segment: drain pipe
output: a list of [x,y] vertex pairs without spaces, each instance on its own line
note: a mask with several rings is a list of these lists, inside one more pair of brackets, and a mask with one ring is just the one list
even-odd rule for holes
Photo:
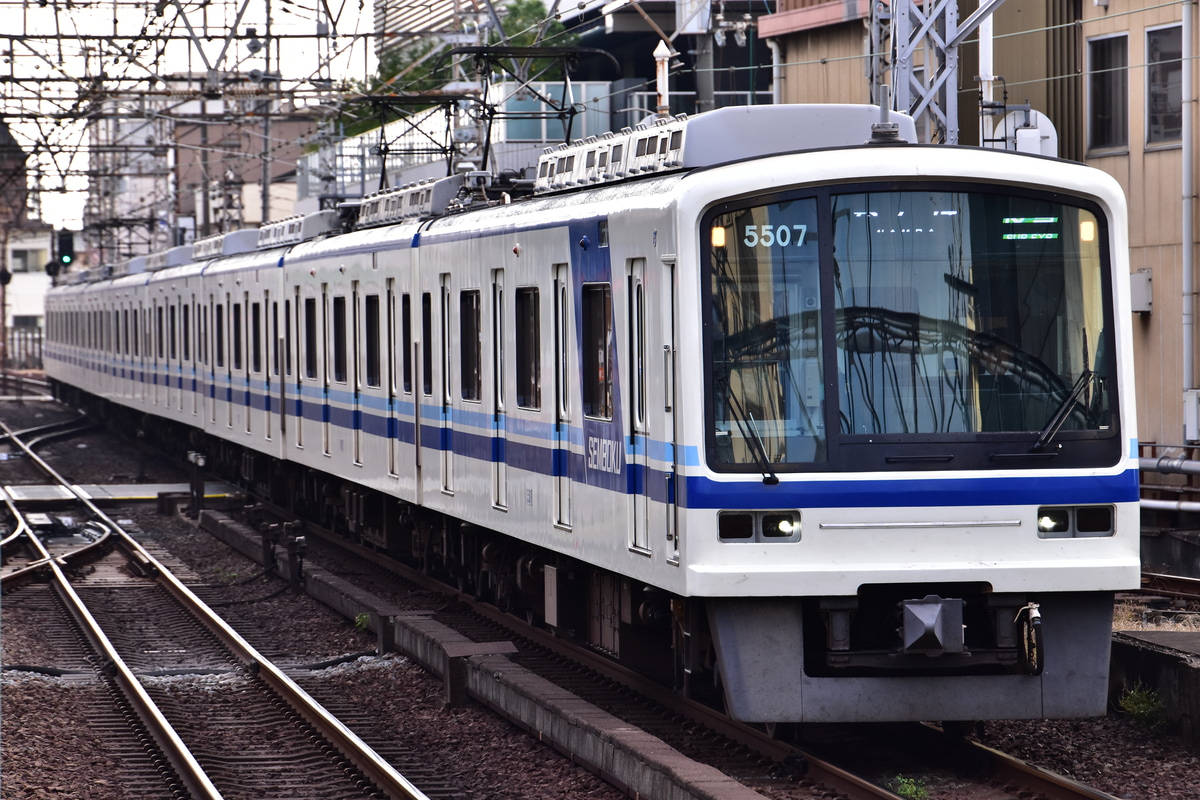
[[1197,396],[1194,369],[1194,308],[1195,298],[1193,210],[1194,131],[1193,118],[1196,112],[1196,101],[1193,84],[1194,26],[1194,0],[1187,0],[1182,6],[1181,54],[1183,65],[1181,78],[1182,120],[1181,130],[1182,146],[1182,283],[1183,305],[1183,373],[1185,428],[1192,422],[1191,430],[1187,430],[1185,437],[1190,440],[1200,438],[1197,414],[1193,406],[1200,402]]
[[765,41],[772,55],[772,103],[777,105],[782,103],[782,63],[783,59],[780,45],[774,38],[768,38]]

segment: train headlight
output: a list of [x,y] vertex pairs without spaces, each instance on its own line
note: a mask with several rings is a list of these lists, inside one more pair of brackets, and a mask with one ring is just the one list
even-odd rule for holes
[[1088,538],[1112,536],[1115,532],[1114,515],[1114,508],[1109,505],[1099,506],[1044,507],[1038,508],[1037,523],[1039,538]]
[[718,537],[723,542],[778,542],[799,541],[801,532],[800,513],[794,510],[772,511],[731,511],[721,512],[718,516]]
[[789,538],[799,533],[799,521],[791,513],[779,514],[764,514],[762,528],[763,536],[767,538]]

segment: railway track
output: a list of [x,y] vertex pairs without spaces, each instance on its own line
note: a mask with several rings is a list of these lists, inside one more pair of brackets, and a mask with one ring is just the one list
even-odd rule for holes
[[[87,520],[79,527],[103,532],[83,543],[56,543],[54,553],[44,543],[36,522],[9,497],[8,506],[21,540],[34,554],[23,567],[3,576],[3,589],[7,613],[25,608],[23,593],[30,590],[29,613],[44,623],[54,618],[70,624],[49,627],[65,642],[73,629],[84,652],[72,654],[72,664],[87,663],[116,700],[118,715],[130,719],[129,740],[152,745],[151,766],[163,776],[162,795],[182,792],[191,797],[426,798],[424,794],[202,603],[183,582],[115,522],[68,485],[11,430],[3,432],[60,487],[78,495],[72,518]],[[226,684],[223,691],[187,691],[197,673],[219,674]],[[48,575],[49,585],[26,586],[34,574]]]
[[[620,666],[598,652],[575,645],[372,550],[311,524],[304,524],[309,538],[308,562],[352,577],[357,584],[392,594],[441,593],[452,599],[450,606],[442,605],[433,618],[478,642],[513,641],[518,651],[511,659],[599,707],[643,729],[701,763],[710,764],[753,789],[778,797],[816,798],[830,794],[855,800],[899,797],[892,790],[865,776],[869,769],[844,768],[841,763],[859,764],[863,752],[880,761],[908,764],[896,772],[944,771],[977,783],[983,796],[991,798],[1043,798],[1047,800],[1116,800],[1111,795],[984,746],[936,726],[908,724],[888,726],[882,735],[871,734],[868,727],[859,725],[853,743],[839,747],[800,746],[777,737],[781,732],[738,723],[713,708],[680,697],[672,690]],[[830,726],[814,726],[810,733],[819,739]],[[394,580],[400,579],[413,588],[398,590]],[[585,754],[570,752],[572,760],[585,760]],[[331,555],[316,542],[345,555]]]
[[[564,643],[535,628],[523,630],[511,627],[517,620],[489,606],[483,605],[464,614],[463,628],[475,639],[504,638],[521,641],[520,661],[529,663],[545,660],[544,674],[575,688],[579,695],[593,694],[603,704],[649,730],[662,732],[661,738],[672,743],[707,763],[719,762],[724,770],[772,797],[799,797],[896,798],[895,794],[863,778],[856,769],[837,767],[838,753],[819,753],[814,749],[804,750],[758,730],[733,723],[709,708],[678,708],[679,697],[620,669],[602,656],[585,650],[570,658],[585,657],[587,665],[569,664],[552,651]],[[881,751],[897,738],[922,742],[920,763],[914,758],[905,763],[915,765],[908,772],[939,768],[957,771],[967,763],[980,785],[990,787],[988,798],[1044,797],[1053,800],[1076,798],[1109,800],[1110,796],[936,730],[914,733],[908,729],[868,745]],[[434,591],[427,579],[394,563],[380,573],[381,555],[311,527],[306,532],[325,538],[338,550],[351,552],[355,564],[343,570],[369,582],[394,583],[396,574],[404,574],[420,592]],[[455,602],[437,617],[448,622],[471,598],[452,592]],[[154,675],[152,694],[169,693],[174,675]],[[927,757],[930,751],[947,754],[934,766]],[[646,698],[656,693],[663,693],[662,703]],[[309,682],[310,691],[320,694],[319,685]],[[320,548],[310,547],[310,562]],[[856,742],[855,749],[862,751],[865,745]]]

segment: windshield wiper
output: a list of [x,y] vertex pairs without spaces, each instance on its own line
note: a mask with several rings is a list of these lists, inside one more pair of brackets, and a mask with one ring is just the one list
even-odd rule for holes
[[[761,438],[751,416],[748,421],[739,401],[731,393],[726,396],[728,406],[731,411],[745,440],[751,443],[750,449],[754,456],[763,475],[763,483],[769,485],[775,485],[779,483],[779,479],[770,466],[770,461]],[[746,428],[749,428],[749,436]]]
[[1078,398],[1095,374],[1092,370],[1085,368],[1073,387],[1070,393],[1060,404],[1046,426],[1041,432],[1038,439],[1031,448],[1031,452],[1040,452],[1046,448],[1065,422]]

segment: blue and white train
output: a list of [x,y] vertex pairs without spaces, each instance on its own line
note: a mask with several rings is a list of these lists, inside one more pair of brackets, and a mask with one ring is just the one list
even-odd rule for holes
[[1110,176],[1072,162],[981,149],[916,145],[912,120],[863,105],[742,107],[656,123],[548,150],[528,178],[472,172],[363,197],[355,222],[330,212],[215,238],[62,282],[48,296],[47,372],[64,396],[99,398],[107,411],[239,474],[249,487],[300,515],[405,558],[695,695],[712,692],[735,718],[763,723],[1069,717],[1105,713],[1113,593],[1139,586],[1138,486],[1125,198]]

